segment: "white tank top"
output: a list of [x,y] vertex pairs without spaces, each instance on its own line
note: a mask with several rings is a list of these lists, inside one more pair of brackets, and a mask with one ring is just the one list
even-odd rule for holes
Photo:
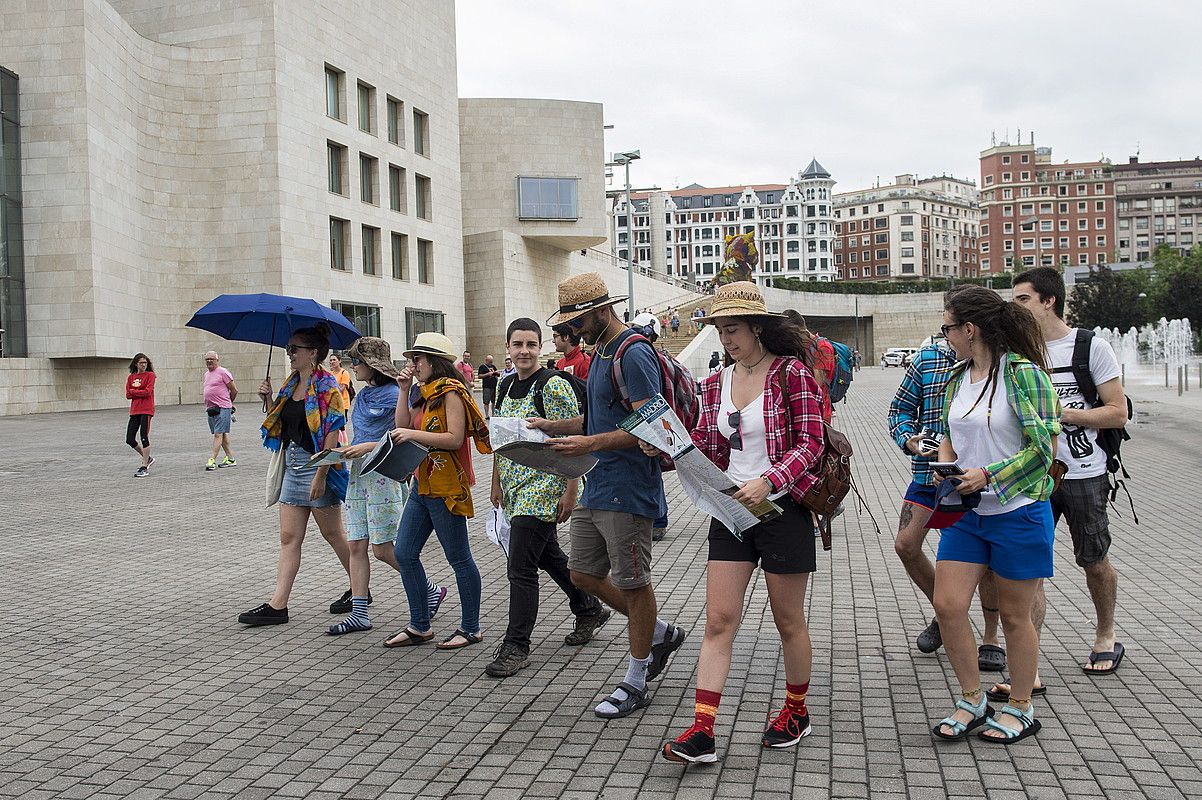
[[[737,486],[760,477],[772,468],[766,449],[766,431],[764,419],[764,393],[762,392],[743,409],[739,409],[739,430],[743,445],[741,450],[731,449],[727,475]],[[734,364],[723,369],[721,378],[722,382],[721,403],[719,408],[718,427],[721,434],[729,440],[735,429],[729,423],[730,416],[736,409],[731,395]],[[776,499],[787,494],[787,489],[770,495],[770,499]]]

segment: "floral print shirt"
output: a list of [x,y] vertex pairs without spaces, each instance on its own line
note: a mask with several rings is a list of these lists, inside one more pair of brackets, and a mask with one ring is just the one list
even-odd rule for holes
[[[503,499],[502,506],[507,516],[512,519],[517,516],[532,516],[544,521],[555,521],[558,504],[567,487],[567,480],[558,476],[516,463],[500,455],[496,455],[494,468],[499,471]],[[574,391],[563,377],[554,376],[547,381],[542,390],[542,399],[547,419],[555,420],[576,417],[580,412]],[[495,416],[504,417],[529,418],[538,416],[534,402],[537,373],[529,379],[529,389],[524,397],[516,398],[511,395],[520,389],[516,377],[506,396],[495,412]]]

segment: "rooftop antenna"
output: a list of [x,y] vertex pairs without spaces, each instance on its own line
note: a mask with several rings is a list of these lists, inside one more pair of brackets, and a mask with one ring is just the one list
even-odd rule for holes
[[1030,143],[1033,148],[1034,145],[1034,132],[1030,130]]
[[996,129],[991,132],[991,147],[995,147],[997,144]]
[[1020,145],[1021,145],[1021,138],[1022,140],[1021,132],[1021,128],[1018,128],[1016,134],[1016,143]]

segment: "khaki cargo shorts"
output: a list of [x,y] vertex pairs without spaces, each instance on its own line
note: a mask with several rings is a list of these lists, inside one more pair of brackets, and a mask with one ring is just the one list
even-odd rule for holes
[[610,576],[612,582],[618,589],[635,589],[650,585],[651,579],[652,518],[621,512],[578,507],[573,512],[570,519],[570,534],[571,550],[568,563],[568,569],[601,578]]

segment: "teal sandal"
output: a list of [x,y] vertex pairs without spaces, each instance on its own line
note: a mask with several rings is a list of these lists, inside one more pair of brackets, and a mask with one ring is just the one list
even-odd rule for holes
[[1034,717],[1034,707],[1032,706],[1025,712],[1007,703],[999,713],[1009,715],[1017,719],[1022,723],[1023,727],[1017,731],[1003,725],[994,718],[988,719],[985,723],[988,729],[997,730],[1002,736],[987,735],[986,729],[977,733],[979,739],[995,744],[1010,745],[1036,733],[1041,729],[1041,722]]
[[[980,703],[975,705],[964,699],[957,700],[956,708],[974,714],[974,719],[967,723],[955,719],[950,715],[932,728],[932,735],[940,739],[951,741],[963,740],[970,732],[984,724],[989,723],[994,713],[994,709],[989,705],[986,697],[982,696]],[[951,734],[941,731],[945,725],[952,730]]]

